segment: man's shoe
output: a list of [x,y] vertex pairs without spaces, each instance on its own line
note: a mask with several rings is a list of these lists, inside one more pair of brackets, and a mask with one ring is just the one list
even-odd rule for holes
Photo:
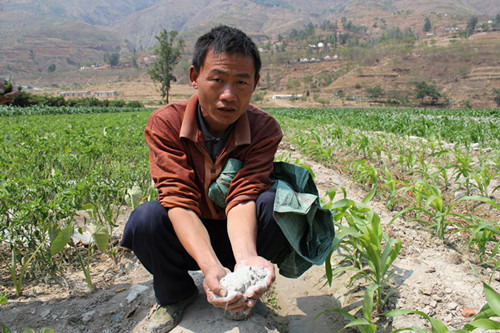
[[180,322],[184,313],[186,307],[190,305],[198,295],[196,292],[195,294],[186,299],[174,304],[166,305],[164,306],[156,305],[149,324],[149,332],[154,333],[165,333],[170,331],[177,326]]

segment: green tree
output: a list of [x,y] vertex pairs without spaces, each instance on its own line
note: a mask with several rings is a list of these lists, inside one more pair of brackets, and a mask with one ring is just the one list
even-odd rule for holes
[[369,94],[370,97],[373,98],[379,98],[385,95],[385,90],[381,87],[378,84],[377,86],[368,88],[366,89]]
[[496,29],[500,29],[500,14],[497,14],[494,21],[492,28]]
[[429,32],[431,29],[432,28],[430,19],[427,17],[426,16],[424,25],[423,30],[425,32]]
[[173,73],[175,65],[178,63],[182,51],[184,47],[184,41],[181,39],[178,40],[176,45],[174,47],[174,42],[178,34],[177,30],[168,32],[164,29],[159,36],[155,36],[159,43],[155,48],[154,53],[158,56],[152,68],[148,69],[148,72],[152,80],[160,84],[160,88],[163,100],[167,103],[169,102],[169,91],[171,87],[171,81],[176,82],[176,78]]
[[495,94],[494,99],[495,103],[496,101],[497,106],[499,106],[500,108],[500,89],[498,89],[494,88],[493,91],[494,96]]
[[49,71],[47,72],[54,72],[56,70],[56,66],[55,64],[51,64],[52,65],[49,65],[47,70]]
[[119,53],[114,53],[108,54],[107,52],[104,56],[104,61],[110,65],[110,66],[114,66],[118,65],[120,58],[120,57]]
[[441,96],[441,94],[436,88],[429,85],[424,81],[422,81],[417,84],[417,87],[416,98],[421,100],[423,104],[424,102],[425,104],[426,100],[430,100],[431,101],[427,103],[433,104],[436,104],[439,99]]
[[467,22],[466,33],[467,31],[468,36],[472,35],[473,34],[478,22],[478,18],[476,16],[472,16]]
[[131,59],[133,68],[137,68],[139,67],[138,64],[137,60],[138,58],[137,52],[135,48],[134,47],[133,52]]

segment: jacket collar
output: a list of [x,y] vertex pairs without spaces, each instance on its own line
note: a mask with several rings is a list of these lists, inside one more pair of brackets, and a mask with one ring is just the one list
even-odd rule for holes
[[[197,122],[197,116],[198,94],[194,95],[188,100],[184,114],[180,131],[180,138],[186,138],[194,142],[199,141],[199,138],[203,136]],[[247,111],[237,120],[230,136],[229,135],[228,141],[233,141],[236,146],[251,143],[251,137],[250,126]]]

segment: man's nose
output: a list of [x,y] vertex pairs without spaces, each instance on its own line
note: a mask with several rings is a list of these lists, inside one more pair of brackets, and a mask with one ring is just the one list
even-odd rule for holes
[[223,88],[220,98],[224,100],[228,100],[231,101],[236,99],[236,88],[231,84],[226,84]]

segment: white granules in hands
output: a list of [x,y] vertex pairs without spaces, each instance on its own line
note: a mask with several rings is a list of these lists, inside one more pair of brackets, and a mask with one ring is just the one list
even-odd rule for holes
[[249,292],[253,291],[254,287],[267,287],[266,281],[270,273],[267,269],[259,267],[243,266],[239,266],[235,272],[229,273],[224,277],[222,278],[220,282],[223,287],[227,289],[228,293],[225,298],[229,299],[233,297],[237,294],[245,295]]

